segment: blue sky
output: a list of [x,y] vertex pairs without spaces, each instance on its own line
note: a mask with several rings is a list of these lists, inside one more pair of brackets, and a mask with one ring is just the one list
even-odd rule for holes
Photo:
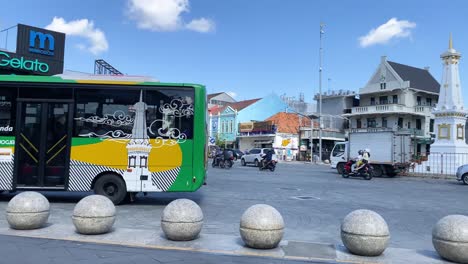
[[[94,59],[102,58],[124,73],[134,75],[149,75],[165,82],[185,82],[205,84],[209,92],[228,91],[236,93],[239,100],[260,97],[272,92],[297,96],[303,91],[307,101],[311,100],[314,92],[318,92],[319,40],[319,25],[322,20],[326,24],[324,37],[323,90],[345,89],[357,90],[365,85],[379,63],[381,55],[387,55],[389,60],[417,67],[430,66],[431,72],[437,80],[441,82],[442,66],[439,55],[447,49],[449,32],[453,34],[455,49],[468,57],[468,34],[466,33],[468,2],[461,0],[451,1],[449,5],[442,1],[370,1],[253,0],[124,0],[102,1],[86,0],[74,1],[48,0],[37,1],[15,0],[2,3],[1,29],[20,23],[41,27],[50,26],[68,30],[65,59],[65,69],[93,72]],[[383,27],[365,48],[361,44],[359,39],[394,18],[397,26],[388,28]],[[462,61],[460,68],[462,86],[468,87],[468,63]],[[0,45],[4,45],[4,37],[0,36]],[[464,92],[464,99],[468,102],[468,92]],[[388,42],[382,43],[385,38],[390,36]]]

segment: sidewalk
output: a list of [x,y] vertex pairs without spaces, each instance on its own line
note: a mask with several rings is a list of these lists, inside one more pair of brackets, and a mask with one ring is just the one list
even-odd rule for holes
[[[352,255],[341,245],[337,245],[283,240],[278,248],[270,250],[257,250],[244,247],[242,240],[238,236],[211,234],[201,234],[199,238],[193,241],[179,242],[166,240],[160,230],[127,229],[123,228],[115,229],[110,233],[102,235],[88,236],[77,234],[72,225],[65,225],[53,224],[41,229],[24,231],[10,229],[6,227],[0,227],[0,244],[9,246],[0,247],[3,261],[7,259],[13,263],[78,263],[86,259],[86,263],[109,263],[111,262],[93,262],[108,257],[113,257],[114,252],[126,252],[126,254],[115,258],[118,262],[111,263],[135,263],[139,259],[148,261],[139,263],[166,263],[157,258],[175,258],[176,262],[171,263],[302,263],[409,263],[415,264],[432,263],[446,263],[439,258],[435,251],[394,248],[387,248],[383,255],[378,257],[363,257]],[[138,249],[145,254],[137,254]],[[25,245],[23,241],[32,241]],[[128,247],[133,248],[130,253]],[[37,262],[38,258],[42,262]]]
[[139,263],[143,264],[150,263],[192,264],[221,263],[238,263],[245,264],[268,263],[278,264],[285,263],[291,264],[314,263],[324,263],[322,262],[310,262],[256,257],[254,256],[233,256],[199,252],[156,249],[136,248],[121,246],[54,240],[8,236],[0,235],[0,246],[1,263],[41,264],[44,263],[76,264],[80,263],[99,264],[120,264]]

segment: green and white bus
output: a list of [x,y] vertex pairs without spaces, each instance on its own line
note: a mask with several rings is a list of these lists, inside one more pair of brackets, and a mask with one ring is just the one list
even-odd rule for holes
[[207,107],[205,86],[195,84],[178,84],[162,83],[139,77],[117,76],[93,76],[73,77],[62,75],[52,77],[4,75],[0,77],[0,191],[32,190],[89,191],[108,196],[116,205],[139,192],[189,192],[198,190],[205,181],[207,136],[206,127]]

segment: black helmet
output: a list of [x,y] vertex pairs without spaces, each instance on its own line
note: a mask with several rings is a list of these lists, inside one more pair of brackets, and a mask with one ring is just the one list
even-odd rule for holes
[[359,150],[358,153],[359,155],[363,155],[364,153],[364,151],[363,150]]

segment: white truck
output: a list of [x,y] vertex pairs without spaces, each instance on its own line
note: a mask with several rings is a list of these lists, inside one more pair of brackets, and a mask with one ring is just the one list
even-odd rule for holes
[[337,169],[338,174],[342,174],[346,163],[349,159],[357,158],[359,150],[370,149],[370,163],[373,167],[374,171],[373,176],[379,177],[385,174],[390,177],[397,175],[397,173],[408,168],[412,157],[411,154],[414,149],[411,138],[411,134],[407,133],[390,131],[377,131],[373,132],[368,131],[364,132],[349,132],[348,141],[336,143],[332,151],[330,159],[332,169]]

